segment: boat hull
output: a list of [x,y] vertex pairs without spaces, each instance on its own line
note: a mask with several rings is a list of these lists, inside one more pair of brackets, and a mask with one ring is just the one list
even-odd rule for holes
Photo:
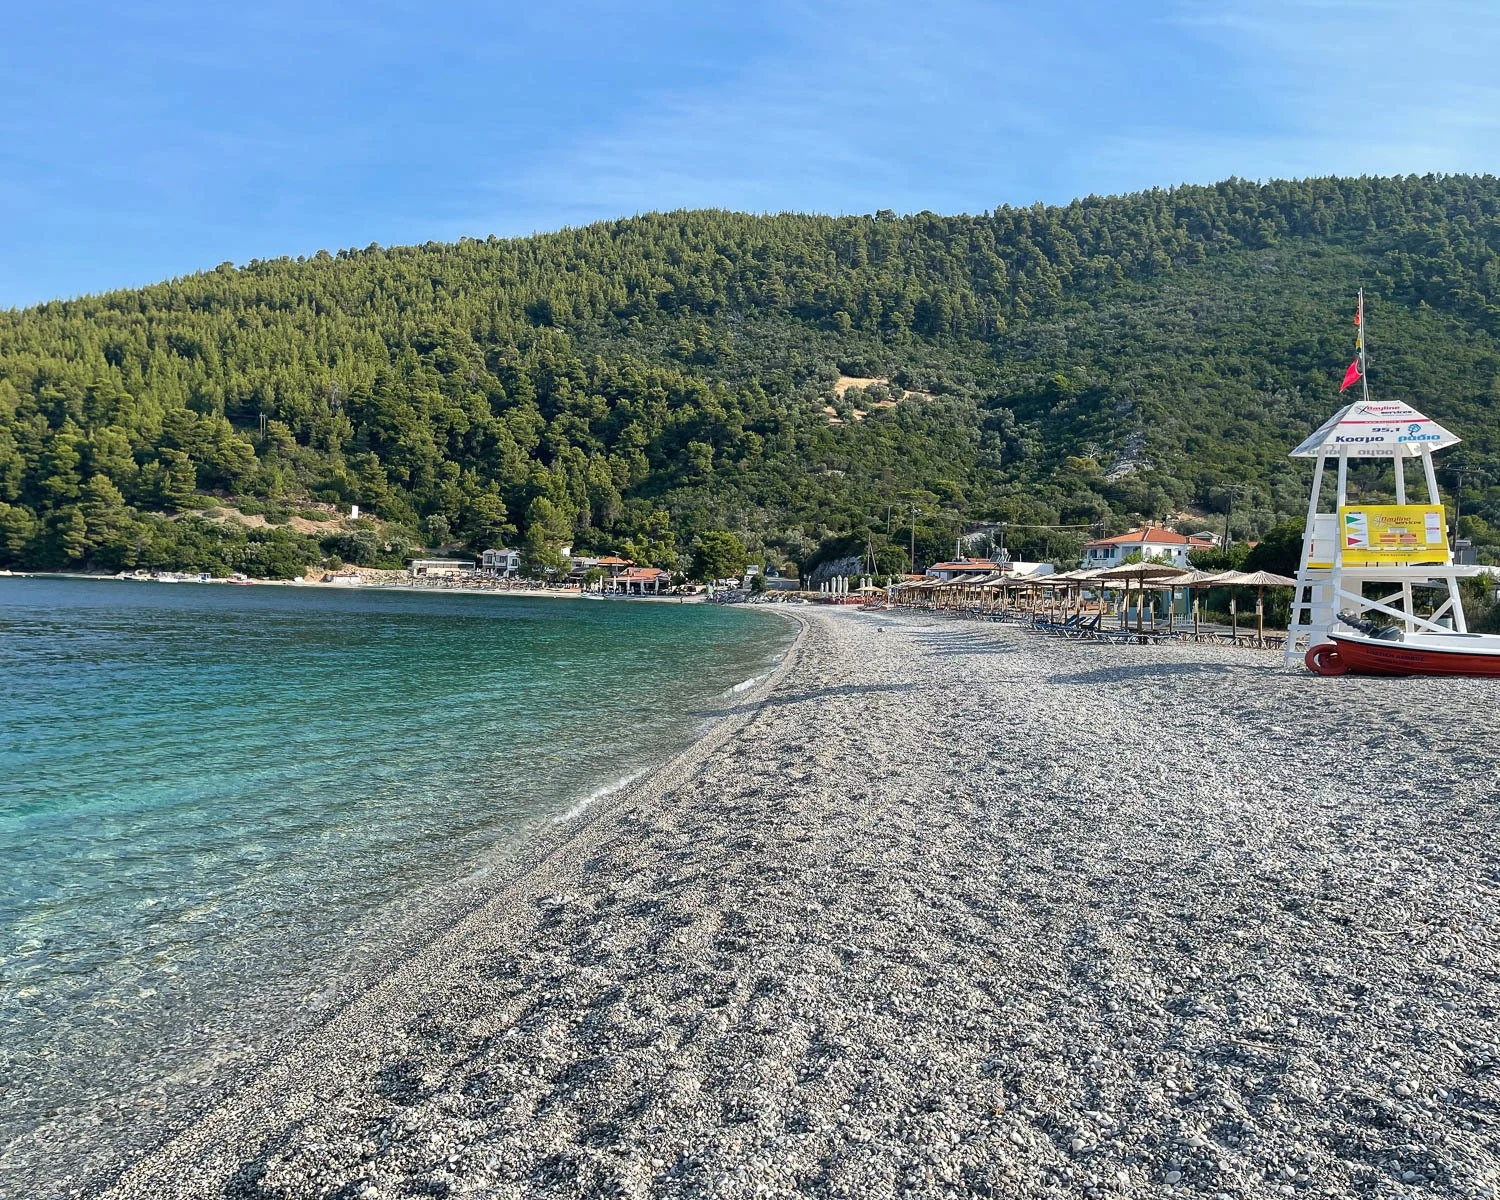
[[1500,677],[1500,639],[1483,638],[1483,642],[1495,641],[1495,646],[1426,645],[1330,634],[1333,655],[1324,655],[1321,659],[1333,668],[1323,673],[1395,676],[1459,676]]

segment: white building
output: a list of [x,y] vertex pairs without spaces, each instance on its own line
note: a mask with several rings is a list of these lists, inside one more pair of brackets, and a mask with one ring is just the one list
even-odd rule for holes
[[1183,535],[1160,527],[1146,527],[1132,530],[1127,533],[1086,543],[1083,564],[1085,568],[1107,568],[1121,563],[1137,553],[1143,558],[1185,568],[1189,566],[1188,555],[1192,550],[1216,547],[1219,541],[1210,534]]
[[520,552],[516,550],[497,548],[482,551],[480,570],[484,576],[511,578],[518,575],[520,571]]
[[409,572],[412,577],[455,577],[475,574],[476,568],[472,560],[448,559],[417,559],[409,562]]

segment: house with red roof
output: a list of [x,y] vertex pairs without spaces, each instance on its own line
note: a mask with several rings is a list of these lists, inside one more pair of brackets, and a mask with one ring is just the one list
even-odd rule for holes
[[603,582],[606,590],[629,594],[633,592],[643,595],[649,593],[655,594],[670,583],[670,572],[657,568],[630,566]]
[[602,578],[598,582],[587,585],[591,590],[603,590],[600,585],[616,577],[634,565],[633,561],[612,554],[603,556],[571,555],[571,567],[569,578],[581,585],[590,572],[597,569],[601,572]]
[[603,569],[609,577],[617,576],[629,568],[635,565],[633,561],[614,555],[606,555],[597,559],[593,564]]
[[1189,567],[1188,556],[1192,550],[1216,547],[1219,540],[1207,533],[1184,535],[1161,527],[1149,526],[1132,530],[1127,533],[1086,542],[1083,564],[1085,568],[1101,569],[1117,565],[1139,552],[1142,559],[1161,561],[1180,567]]

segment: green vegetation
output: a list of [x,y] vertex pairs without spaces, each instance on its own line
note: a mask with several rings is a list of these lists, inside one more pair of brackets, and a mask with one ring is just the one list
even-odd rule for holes
[[[1465,468],[1462,533],[1500,552],[1500,450],[1491,416],[1500,388],[1500,182],[1487,176],[1219,184],[966,216],[758,217],[711,211],[646,216],[526,239],[342,252],[217,269],[169,283],[0,314],[0,564],[27,567],[175,567],[287,575],[327,555],[349,562],[396,561],[412,544],[521,545],[532,573],[550,574],[560,541],[682,571],[700,535],[729,530],[758,559],[808,563],[823,545],[847,538],[897,565],[909,552],[914,504],[918,560],[951,554],[955,532],[974,522],[1005,523],[1006,546],[1022,554],[1062,558],[1089,529],[1177,513],[1222,514],[1232,501],[1235,533],[1256,536],[1301,514],[1309,469],[1285,453],[1338,405],[1336,382],[1352,354],[1352,293],[1363,284],[1369,297],[1371,380],[1378,396],[1409,399],[1468,439],[1447,461]],[[313,504],[359,504],[379,525],[296,534],[285,523]],[[250,529],[203,512],[232,503],[275,527]],[[1376,476],[1356,467],[1351,492],[1373,498]]]
[[711,530],[703,533],[695,540],[691,568],[691,578],[701,581],[743,577],[749,557],[744,544],[732,532]]

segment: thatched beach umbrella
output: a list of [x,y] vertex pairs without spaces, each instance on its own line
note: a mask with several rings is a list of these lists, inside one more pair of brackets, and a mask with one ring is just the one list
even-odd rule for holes
[[1054,598],[1057,589],[1062,588],[1060,611],[1062,616],[1066,617],[1072,606],[1071,601],[1072,590],[1076,581],[1074,572],[1063,572],[1050,574],[1039,578],[1043,583],[1054,591]]
[[1179,576],[1172,581],[1173,587],[1183,587],[1187,592],[1192,611],[1195,639],[1199,634],[1199,613],[1197,603],[1192,594],[1196,588],[1214,586],[1226,572],[1194,570],[1183,576]]
[[[1296,587],[1295,579],[1262,570],[1248,573],[1233,571],[1224,572],[1216,580],[1216,585],[1255,587],[1257,591],[1257,640],[1263,644],[1264,640],[1264,595],[1266,587]],[[1235,634],[1237,641],[1237,624]]]
[[1081,568],[1045,577],[1056,583],[1060,583],[1068,585],[1070,591],[1076,593],[1077,606],[1081,614],[1083,606],[1082,594],[1084,589],[1084,585],[1092,582],[1104,573],[1102,568]]
[[1070,591],[1070,581],[1054,573],[1040,576],[1033,577],[1033,585],[1037,590],[1045,593],[1045,606],[1050,617],[1055,620],[1060,616],[1065,615],[1068,595]]
[[978,600],[981,614],[988,612],[993,608],[993,597],[997,586],[1004,577],[1003,572],[995,571],[984,575],[976,580],[973,586],[974,591]]
[[962,606],[967,589],[982,575],[978,573],[962,573],[951,577],[943,587],[948,599],[948,608],[957,609]]
[[1043,577],[1024,576],[1019,578],[1013,578],[1011,585],[1016,591],[1025,591],[1031,593],[1030,602],[1030,611],[1035,614],[1040,598],[1038,594],[1044,586]]
[[1076,569],[1066,572],[1056,573],[1042,577],[1052,587],[1061,587],[1063,591],[1063,606],[1065,614],[1077,607],[1081,613],[1083,585],[1101,573],[1096,569]]
[[1144,637],[1143,616],[1145,590],[1148,583],[1160,584],[1193,573],[1186,569],[1169,563],[1151,560],[1145,560],[1135,563],[1127,563],[1100,571],[1096,578],[1101,582],[1117,580],[1126,583],[1126,597],[1128,609],[1129,583],[1135,581],[1140,591],[1140,599],[1137,612],[1137,634]]

